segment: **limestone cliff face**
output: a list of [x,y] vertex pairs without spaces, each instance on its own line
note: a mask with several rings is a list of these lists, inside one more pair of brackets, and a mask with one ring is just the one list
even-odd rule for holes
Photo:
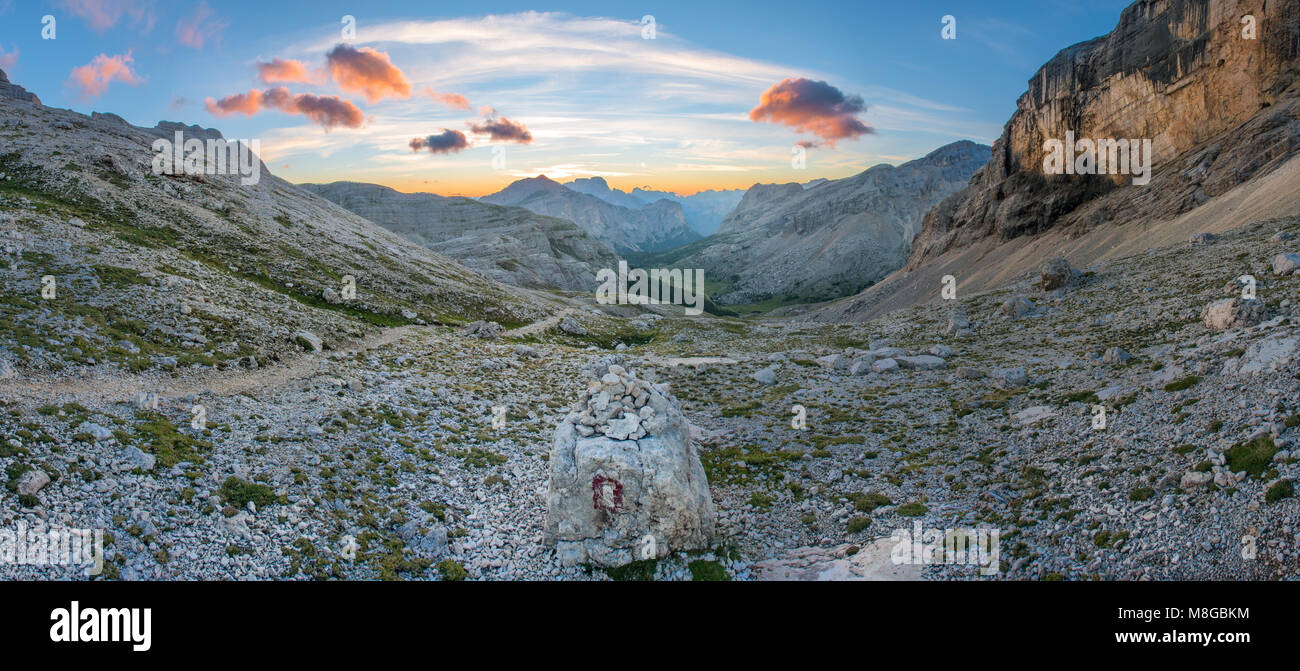
[[[1268,0],[1139,0],[1124,10],[1116,28],[1109,34],[1062,50],[1035,74],[993,149],[991,161],[973,176],[968,187],[949,197],[927,214],[905,268],[912,271],[951,249],[964,247],[991,236],[1006,240],[1052,228],[1064,228],[1070,236],[1080,235],[1100,223],[1170,218],[1191,209],[1245,181],[1274,169],[1300,149],[1300,2]],[[1134,186],[1129,175],[1043,175],[1044,141],[1065,138],[1068,130],[1080,138],[1152,139],[1154,179],[1146,186]],[[1244,36],[1246,14],[1254,17],[1255,40]]]

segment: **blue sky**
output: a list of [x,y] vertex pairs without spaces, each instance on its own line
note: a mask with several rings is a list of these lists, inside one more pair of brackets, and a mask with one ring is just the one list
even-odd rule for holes
[[[544,173],[561,180],[598,174],[625,190],[639,185],[682,191],[850,175],[877,163],[909,161],[958,138],[992,143],[1037,67],[1065,46],[1111,31],[1127,1],[913,2],[572,2],[550,5],[530,3],[294,1],[0,0],[0,67],[52,106],[117,113],[139,126],[167,119],[219,128],[230,138],[260,139],[270,169],[291,181],[361,180],[387,184],[403,190],[472,195],[493,192],[517,178]],[[787,78],[823,82],[846,96],[860,96],[865,108],[852,114],[875,132],[828,142],[789,124],[753,121],[748,115],[765,91]],[[340,37],[344,14],[358,21],[351,47],[383,55],[410,85],[410,94],[373,97],[316,72]],[[337,97],[365,115],[359,126],[327,128],[285,108],[217,116],[204,102],[279,85],[296,94]],[[310,82],[259,82],[257,65],[277,58],[301,62],[314,72]],[[88,91],[72,78],[75,68],[128,67],[101,90]],[[456,152],[412,151],[410,140],[453,131],[466,138]],[[526,144],[471,130],[500,117],[529,130]],[[804,170],[791,167],[792,146],[812,140]],[[467,98],[470,110],[422,95],[426,89]],[[57,18],[56,40],[41,40],[42,15]],[[956,17],[957,40],[941,39],[942,16]],[[642,39],[641,17],[655,18],[655,40]]]

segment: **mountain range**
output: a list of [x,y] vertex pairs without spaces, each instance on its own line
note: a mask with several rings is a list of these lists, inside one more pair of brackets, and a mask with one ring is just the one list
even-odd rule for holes
[[719,304],[815,302],[850,295],[902,266],[926,210],[967,183],[973,173],[988,160],[990,147],[963,140],[940,148],[924,157],[898,166],[881,164],[844,179],[782,184],[757,184],[747,190],[737,207],[728,215],[714,235],[672,252],[637,259],[643,265],[665,264],[685,268],[704,268],[706,276],[723,285],[712,297]]
[[299,186],[327,199],[418,244],[455,259],[497,281],[531,288],[591,291],[595,285],[594,277],[601,268],[617,268],[618,257],[608,245],[595,239],[571,221],[537,214],[523,208],[489,204],[466,198],[441,196],[429,193],[402,193],[384,186],[351,182],[337,182],[329,184],[304,184]]
[[701,236],[686,225],[682,205],[669,200],[661,199],[637,209],[620,206],[588,194],[578,192],[542,175],[537,177],[518,180],[499,192],[478,198],[481,202],[499,205],[523,207],[535,213],[570,220],[599,240],[608,244],[618,253],[662,251],[697,240]]
[[689,196],[682,196],[676,193],[637,187],[630,193],[610,187],[603,177],[578,178],[565,184],[569,189],[594,196],[612,204],[631,209],[639,209],[660,199],[664,199],[679,203],[682,207],[686,224],[701,235],[710,235],[715,232],[722,221],[740,201],[746,190],[741,189],[700,191]]

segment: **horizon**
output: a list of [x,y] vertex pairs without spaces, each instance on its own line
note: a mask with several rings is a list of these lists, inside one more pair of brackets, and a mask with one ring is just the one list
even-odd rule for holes
[[[596,175],[624,193],[640,188],[683,195],[852,176],[876,165],[905,163],[960,139],[992,145],[1034,71],[1062,48],[1109,32],[1126,2],[1109,0],[1081,8],[1054,2],[1028,8],[999,1],[955,15],[956,40],[941,38],[943,5],[927,1],[904,8],[817,2],[791,17],[777,7],[696,7],[672,1],[651,10],[572,1],[561,11],[535,12],[518,3],[496,3],[491,11],[465,2],[440,6],[436,15],[410,2],[376,3],[361,13],[344,2],[319,2],[310,12],[246,2],[162,4],[147,0],[50,0],[27,7],[0,0],[0,69],[52,107],[115,113],[136,126],[151,127],[163,119],[220,130],[228,139],[260,138],[263,160],[272,173],[293,183],[361,182],[379,184],[403,192],[481,198],[521,179],[544,175],[561,183]],[[42,39],[46,16],[55,17],[55,39]]]

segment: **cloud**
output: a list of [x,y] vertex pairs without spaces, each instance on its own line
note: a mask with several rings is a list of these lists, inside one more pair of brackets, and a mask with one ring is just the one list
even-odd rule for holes
[[860,96],[846,96],[838,89],[824,81],[816,81],[803,78],[786,78],[771,87],[762,94],[759,105],[750,111],[749,117],[752,121],[778,123],[818,136],[829,146],[833,146],[837,140],[855,139],[864,134],[874,133],[873,129],[859,120],[857,116],[866,111],[866,106]]
[[471,106],[467,98],[463,95],[452,93],[439,93],[429,87],[423,87],[420,92],[429,97],[435,101],[453,108],[463,110],[470,110]]
[[367,47],[357,49],[345,44],[338,44],[326,54],[327,63],[333,78],[344,91],[361,93],[370,104],[387,97],[406,99],[410,97],[411,85],[404,74],[392,64],[387,54]]
[[459,131],[444,128],[441,133],[430,135],[424,138],[413,138],[409,143],[410,148],[415,152],[427,149],[432,154],[444,153],[448,154],[458,152],[470,146],[465,135]]
[[12,53],[7,53],[5,52],[2,44],[0,44],[0,69],[10,69],[17,63],[19,55],[19,50],[16,44]]
[[313,83],[317,78],[309,73],[306,65],[300,61],[291,59],[287,60],[274,58],[270,63],[256,63],[259,74],[259,78],[265,84],[279,83]]
[[125,17],[130,18],[135,26],[142,27],[142,32],[149,33],[157,21],[151,5],[137,0],[61,0],[56,4],[74,15],[87,21],[94,30],[101,33],[114,26]]
[[114,80],[134,86],[141,84],[144,80],[130,68],[133,60],[130,50],[124,55],[108,56],[104,54],[97,55],[89,64],[77,67],[72,70],[67,83],[80,89],[79,94],[82,101],[88,101],[102,95]]
[[532,142],[533,136],[522,123],[513,121],[505,117],[496,117],[495,110],[485,107],[483,112],[487,118],[478,123],[468,122],[471,132],[478,135],[490,135],[490,141],[504,141],[528,144]]
[[265,109],[276,109],[286,114],[303,115],[327,130],[340,126],[357,129],[364,123],[364,113],[352,103],[337,96],[320,96],[309,94],[291,94],[286,87],[277,87],[262,91],[254,89],[245,94],[236,94],[225,97],[218,101],[211,98],[206,99],[205,106],[210,113],[221,118],[238,113],[252,116]]
[[223,20],[217,19],[209,21],[214,15],[213,10],[204,2],[200,2],[192,16],[178,20],[175,31],[177,38],[181,44],[201,51],[208,39],[220,44],[222,32],[229,24]]

